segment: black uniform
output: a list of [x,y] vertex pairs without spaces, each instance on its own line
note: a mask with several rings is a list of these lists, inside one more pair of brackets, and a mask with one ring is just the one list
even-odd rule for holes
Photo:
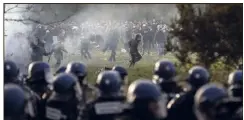
[[140,39],[139,41],[136,37],[136,39],[133,39],[128,42],[128,43],[130,50],[131,61],[130,62],[130,66],[134,66],[134,64],[142,58],[142,57],[139,52],[138,50],[138,46],[140,42]]
[[26,80],[26,83],[31,90],[35,93],[36,98],[38,98],[38,102],[36,104],[38,112],[37,113],[37,118],[42,120],[44,116],[45,112],[44,113],[45,109],[44,106],[46,102],[46,98],[50,95],[50,89],[48,85],[48,81],[50,80],[51,74],[50,69],[51,69],[48,63],[42,62],[38,61],[40,62],[34,62],[29,65],[28,72],[28,76]]
[[149,80],[136,80],[129,86],[127,96],[127,102],[128,102],[130,106],[129,109],[127,109],[126,113],[128,118],[124,120],[162,120],[166,118],[167,113],[165,105],[166,104],[166,100],[162,95],[158,86],[154,84]]
[[196,92],[195,99],[194,104],[195,102],[194,108],[197,118],[203,120],[240,120],[242,116],[238,115],[238,110],[242,104],[242,100],[240,99],[234,99],[228,96],[226,89],[223,86],[214,84],[208,84],[203,86]]
[[6,84],[4,87],[4,119],[9,120],[25,120],[26,112],[25,114],[25,109],[26,103],[25,94],[23,90],[17,85],[13,84]]
[[90,120],[114,120],[120,116],[123,112],[123,106],[125,99],[125,97],[121,96],[117,96],[119,97],[108,97],[110,98],[104,97],[99,97],[95,100],[88,104],[87,103],[86,110],[87,111],[84,111],[85,116],[84,117],[85,119]]
[[190,84],[192,89],[177,97],[173,99],[169,102],[167,106],[168,110],[168,119],[171,120],[182,119],[193,120],[197,120],[196,116],[195,116],[193,107],[194,105],[194,97],[198,88],[199,88],[210,81],[210,79],[209,81],[210,76],[208,72],[205,68],[199,66],[195,66],[189,70],[189,75],[187,79],[188,83]]
[[88,120],[115,120],[116,117],[117,119],[117,116],[123,113],[123,112],[125,97],[121,96],[120,95],[120,89],[122,84],[121,83],[121,79],[118,72],[112,71],[103,71],[98,75],[96,83],[97,88],[99,89],[100,95],[98,98],[86,105],[87,110],[84,113],[84,118],[88,118]]
[[[46,108],[46,114],[45,116],[47,120],[54,120],[58,118],[62,120],[76,120],[79,113],[77,110],[77,100],[72,98],[72,96],[67,96],[56,94],[53,93],[47,101]],[[71,111],[73,112],[70,112]]]
[[54,90],[51,95],[47,100],[46,104],[45,105],[45,118],[48,120],[75,120],[78,118],[79,114],[79,105],[81,93],[81,90],[78,83],[77,77],[74,76],[74,75],[67,73],[61,73],[54,78],[55,82],[54,81],[53,86]]
[[82,94],[82,102],[85,103],[86,103],[89,96],[87,95],[92,95],[90,94],[94,92],[93,91],[95,88],[87,82],[86,77],[88,73],[87,68],[87,67],[84,63],[80,62],[72,62],[68,64],[66,69],[65,72],[67,73],[71,73],[75,75],[78,79],[78,81],[81,87],[83,93]]
[[7,60],[4,63],[4,85],[12,84],[20,87],[25,93],[25,99],[26,97],[28,107],[30,107],[32,108],[30,112],[29,110],[27,114],[26,112],[26,117],[29,119],[37,119],[38,115],[37,117],[38,110],[37,112],[37,106],[40,100],[40,97],[32,91],[29,87],[24,84],[24,82],[23,78],[19,78],[21,79],[20,81],[18,78],[19,73],[19,69],[17,67],[14,62]]
[[243,72],[242,70],[238,70],[236,71],[235,71],[231,73],[230,73],[228,81],[228,93],[230,96],[238,98],[243,99]]
[[189,92],[188,92],[182,95],[171,100],[168,104],[167,109],[169,106],[168,115],[168,120],[175,120],[183,118],[189,120],[197,120],[197,119],[192,108],[194,104],[194,96],[196,92],[197,91],[191,91]]
[[182,88],[181,87],[177,85],[177,83],[175,79],[176,73],[176,69],[174,65],[171,61],[165,60],[161,60],[157,62],[156,61],[154,68],[153,82],[159,85],[161,89],[162,92],[167,94],[168,98],[168,102],[169,101],[173,98],[178,94],[182,92]]

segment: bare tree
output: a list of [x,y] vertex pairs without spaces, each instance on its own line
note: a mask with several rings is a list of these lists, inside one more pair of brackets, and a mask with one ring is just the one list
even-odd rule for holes
[[[81,6],[82,5],[74,4],[5,4],[4,19],[5,21],[14,22],[21,22],[25,24],[34,24],[32,23],[47,25],[63,22],[67,20],[73,16],[80,10]],[[13,17],[13,13],[14,14],[19,16],[16,18]]]

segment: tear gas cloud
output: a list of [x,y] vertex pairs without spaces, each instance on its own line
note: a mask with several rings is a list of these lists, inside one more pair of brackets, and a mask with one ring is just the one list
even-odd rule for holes
[[[62,24],[69,24],[72,22],[78,23],[78,29],[84,29],[88,32],[77,34],[74,38],[74,36],[67,35],[66,40],[64,44],[66,49],[69,53],[73,53],[78,51],[79,44],[79,39],[83,37],[86,38],[93,33],[97,33],[103,36],[105,40],[107,39],[109,32],[106,31],[113,30],[117,30],[121,32],[121,34],[125,35],[126,28],[124,24],[128,24],[127,20],[138,20],[142,21],[146,18],[151,19],[161,19],[165,21],[165,23],[169,24],[171,19],[177,15],[177,10],[174,4],[80,4],[78,12],[74,10],[74,4],[32,4],[31,8],[29,8],[30,5],[24,4],[19,8],[5,13],[5,18],[16,19],[33,18],[38,19],[47,23],[47,21],[59,21],[59,19],[63,19],[68,16],[73,15]],[[6,35],[4,40],[5,42],[5,59],[9,59],[13,60],[19,64],[27,65],[30,62],[29,57],[30,59],[31,50],[30,50],[27,38],[32,34],[32,32],[36,25],[36,23],[30,22],[17,21],[13,22],[5,20],[4,26],[4,30]],[[14,6],[10,4],[5,4],[5,11]],[[27,11],[20,11],[21,8],[27,10],[33,10],[34,12]],[[96,24],[98,23],[102,23],[106,20],[105,24]],[[42,12],[35,12],[38,10]],[[62,9],[66,7],[68,9]]]
[[79,27],[79,29],[85,29],[86,31],[87,32],[76,35],[75,39],[74,39],[67,37],[66,44],[65,42],[66,47],[65,48],[72,53],[78,52],[77,51],[80,45],[76,43],[78,42],[80,38],[88,38],[91,34],[95,33],[100,35],[104,38],[105,42],[109,37],[110,31],[119,31],[121,35],[122,39],[125,39],[125,33],[128,25],[133,25],[127,20],[133,21],[135,21],[134,20],[143,22],[147,19],[159,19],[164,20],[165,24],[170,24],[170,20],[177,15],[177,10],[174,4],[88,4],[74,16],[69,20],[73,22],[79,23],[77,27]]

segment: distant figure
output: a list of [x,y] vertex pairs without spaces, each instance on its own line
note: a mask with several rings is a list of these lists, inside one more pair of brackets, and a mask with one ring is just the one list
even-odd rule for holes
[[55,67],[58,68],[60,66],[61,62],[63,59],[63,52],[66,52],[67,54],[67,51],[64,47],[63,43],[61,43],[61,41],[56,42],[58,43],[53,44],[53,51],[52,51],[54,55],[54,57],[56,60],[57,61]]
[[155,41],[157,45],[158,53],[160,55],[164,55],[164,42],[166,38],[165,39],[165,34],[163,29],[161,28],[159,28],[155,35],[154,40]]
[[37,61],[43,61],[43,56],[47,56],[51,54],[51,52],[47,52],[45,49],[45,41],[39,39],[39,38],[35,38],[29,41],[30,45],[30,47],[32,50],[31,56],[31,60],[32,62]]
[[90,44],[89,40],[85,39],[84,39],[82,40],[81,41],[81,47],[80,51],[82,56],[86,59],[89,60],[87,59],[92,59],[91,56],[90,51],[89,53]]
[[135,39],[130,40],[128,43],[130,54],[131,58],[129,67],[131,67],[135,65],[135,63],[139,61],[142,57],[138,50],[138,46],[141,41],[142,36],[139,34],[138,33],[135,37]]
[[105,45],[103,51],[104,52],[106,52],[108,49],[111,50],[111,57],[110,55],[109,60],[110,62],[114,62],[117,60],[115,59],[117,47],[119,40],[119,36],[118,38],[119,35],[117,31],[113,31],[110,35],[108,39],[105,43]]
[[150,52],[152,42],[152,38],[150,30],[151,29],[145,28],[143,30],[143,36],[142,49],[143,47],[142,52],[142,54],[143,56],[146,51],[149,56]]

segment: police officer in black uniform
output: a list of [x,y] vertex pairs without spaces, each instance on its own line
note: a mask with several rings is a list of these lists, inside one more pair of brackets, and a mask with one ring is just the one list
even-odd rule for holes
[[153,82],[159,85],[161,89],[162,92],[167,94],[168,96],[168,101],[169,101],[173,98],[178,94],[182,92],[183,91],[181,87],[178,85],[177,84],[175,79],[176,73],[176,69],[174,65],[171,61],[167,60],[162,60],[160,61],[159,61],[155,64],[154,69]]
[[44,62],[34,62],[30,64],[28,68],[28,75],[26,81],[26,85],[34,92],[36,96],[35,98],[38,98],[37,106],[37,118],[39,119],[43,119],[45,111],[44,112],[45,108],[44,107],[46,100],[49,96],[51,92],[51,89],[49,85],[52,79],[52,76],[51,69],[48,63]]
[[169,102],[167,106],[168,110],[168,118],[166,119],[173,120],[178,119],[197,120],[197,119],[194,113],[193,108],[194,100],[194,96],[196,92],[200,87],[204,85],[210,81],[210,76],[208,71],[204,68],[200,66],[195,66],[189,70],[188,74],[187,82],[190,84],[191,88],[191,89],[187,91],[183,94],[179,96],[177,96]]
[[14,84],[19,86],[23,90],[25,94],[25,98],[28,102],[29,107],[33,108],[32,109],[30,114],[29,114],[25,116],[29,119],[37,119],[36,113],[37,115],[37,110],[36,106],[39,101],[40,100],[38,95],[33,92],[29,87],[25,85],[24,80],[24,78],[18,78],[19,70],[14,62],[9,60],[6,60],[4,63],[4,84]]
[[24,90],[22,88],[15,84],[6,84],[4,87],[4,119],[7,120],[26,120],[27,113],[25,113],[26,105],[26,100]]
[[94,87],[88,83],[87,79],[86,79],[88,71],[87,72],[87,67],[84,63],[80,62],[72,62],[68,64],[65,72],[67,73],[71,73],[75,75],[78,79],[78,81],[80,85],[83,92],[82,97],[83,104],[84,103],[88,102],[87,101],[87,99],[90,92],[91,94],[94,89]]
[[130,53],[131,58],[129,67],[131,67],[135,65],[135,63],[139,61],[142,57],[139,52],[138,49],[138,47],[142,38],[143,37],[139,34],[138,33],[135,37],[135,39],[133,39],[128,42]]
[[160,90],[161,89],[150,80],[136,80],[129,86],[127,96],[127,102],[128,102],[130,106],[127,112],[128,116],[127,117],[128,120],[162,120],[166,118],[167,116],[166,104],[167,100],[161,93]]
[[20,80],[18,78],[19,74],[19,70],[17,66],[13,61],[9,60],[5,60],[4,63],[4,84],[11,83],[15,83],[19,84],[20,82]]
[[228,94],[233,97],[237,97],[238,98],[243,99],[243,71],[239,70],[233,72],[229,75],[228,84]]
[[88,120],[114,120],[120,116],[123,112],[125,97],[120,95],[121,79],[118,72],[112,71],[105,71],[101,73],[100,73],[97,78],[96,85],[99,90],[100,94],[96,99],[87,104],[86,109],[84,112],[84,118]]
[[238,109],[242,104],[242,102],[228,97],[228,96],[227,92],[225,88],[219,85],[215,84],[209,84],[201,87],[196,93],[194,100],[195,106],[194,104],[195,113],[198,119],[199,120],[240,120],[241,118],[242,117],[235,113],[237,113],[239,109]]
[[52,92],[45,105],[45,118],[48,120],[76,120],[79,116],[80,107],[79,102],[80,104],[81,96],[82,92],[80,87],[78,81],[77,77],[69,73],[61,73],[54,77],[53,89],[54,91]]
[[36,93],[41,97],[48,91],[49,91],[48,85],[50,80],[53,78],[51,78],[52,76],[51,69],[48,63],[44,62],[34,62],[30,64],[28,68],[28,77],[26,81],[26,83],[31,89],[32,90]]

